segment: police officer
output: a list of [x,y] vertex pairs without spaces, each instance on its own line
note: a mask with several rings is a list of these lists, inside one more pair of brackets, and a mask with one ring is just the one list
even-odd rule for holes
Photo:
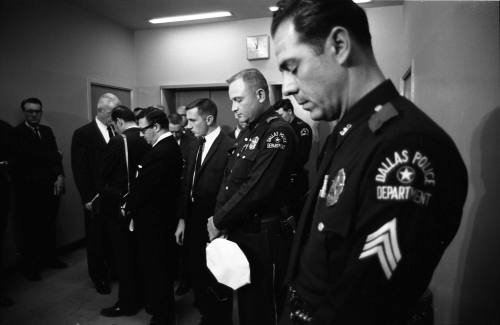
[[272,106],[282,118],[291,125],[298,139],[297,151],[295,157],[295,167],[291,177],[290,209],[291,215],[298,219],[303,206],[304,200],[309,188],[308,175],[305,165],[308,161],[312,142],[312,130],[310,126],[301,119],[295,116],[293,106],[289,99],[281,99]]
[[296,143],[292,128],[270,108],[268,84],[263,75],[257,69],[246,69],[229,78],[229,96],[232,102],[232,109],[240,122],[249,122],[248,128],[243,137],[234,148],[225,170],[225,173],[218,196],[214,216],[209,218],[207,223],[210,239],[217,237],[224,231],[230,239],[238,244],[249,260],[251,273],[251,284],[238,289],[238,299],[240,324],[276,324],[278,309],[276,305],[279,285],[283,278],[288,254],[287,239],[281,230],[281,208],[285,205],[286,195],[285,191],[288,186],[290,173],[293,167],[293,156],[295,152]]
[[286,280],[291,286],[287,311],[282,318],[283,323],[304,324],[405,324],[410,310],[424,292],[441,257],[458,229],[467,189],[467,173],[457,148],[449,136],[415,105],[400,95],[390,81],[385,79],[374,58],[366,13],[352,1],[308,0],[285,0],[278,3],[279,10],[274,14],[271,30],[274,39],[276,55],[283,77],[283,93],[294,97],[308,111],[313,120],[338,121],[326,143],[317,178],[305,205],[293,243]]

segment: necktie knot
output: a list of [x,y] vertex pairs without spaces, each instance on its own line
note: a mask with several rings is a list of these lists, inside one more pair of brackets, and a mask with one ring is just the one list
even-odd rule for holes
[[110,139],[115,136],[115,132],[113,127],[112,125],[108,125],[107,128],[108,134]]
[[206,141],[205,137],[200,137],[199,140],[200,145],[203,145]]

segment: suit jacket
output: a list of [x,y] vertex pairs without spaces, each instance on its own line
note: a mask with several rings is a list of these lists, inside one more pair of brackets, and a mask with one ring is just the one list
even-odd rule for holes
[[74,133],[72,138],[71,153],[71,160],[74,179],[81,197],[82,203],[86,203],[92,200],[98,192],[105,149],[107,144],[95,121],[95,120],[77,129]]
[[233,146],[233,140],[223,132],[221,131],[211,146],[198,172],[193,183],[193,177],[198,146],[198,141],[194,141],[190,147],[188,163],[186,167],[186,174],[184,188],[185,188],[183,200],[183,216],[187,223],[187,232],[190,242],[195,241],[203,245],[208,241],[208,235],[206,225],[207,219],[214,214],[216,199],[224,174],[224,170],[229,156],[229,152]]
[[180,139],[180,144],[179,144],[183,159],[187,162],[189,154],[190,147],[193,142],[195,142],[195,138],[191,133],[183,132]]
[[12,134],[13,148],[13,156],[14,160],[12,172],[14,182],[24,184],[28,183],[37,184],[50,184],[54,183],[58,175],[64,175],[62,163],[62,156],[58,150],[55,137],[50,127],[43,125],[39,125],[39,132],[41,137],[39,137],[23,122],[14,128]]
[[128,207],[138,227],[142,225],[165,226],[169,229],[175,229],[177,222],[177,216],[178,194],[180,183],[182,168],[182,158],[180,149],[173,137],[170,136],[161,140],[149,151],[144,155],[141,165],[139,165],[137,178],[133,182],[128,201]]
[[101,182],[100,190],[101,212],[104,216],[112,217],[117,216],[123,195],[128,192],[127,176],[131,184],[135,177],[139,163],[143,157],[151,148],[140,134],[140,128],[130,128],[123,132],[127,139],[128,153],[128,175],[126,166],[124,140],[122,136],[113,137],[109,142],[106,148],[103,160],[102,173],[100,178]]

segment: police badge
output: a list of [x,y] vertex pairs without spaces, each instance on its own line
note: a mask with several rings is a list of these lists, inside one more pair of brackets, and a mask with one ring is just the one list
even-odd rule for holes
[[259,137],[257,136],[253,138],[249,141],[251,141],[248,148],[250,150],[254,150],[256,147],[259,140]]
[[333,180],[326,197],[326,207],[330,207],[337,203],[342,192],[345,184],[346,176],[344,169],[343,168],[339,170],[337,174]]

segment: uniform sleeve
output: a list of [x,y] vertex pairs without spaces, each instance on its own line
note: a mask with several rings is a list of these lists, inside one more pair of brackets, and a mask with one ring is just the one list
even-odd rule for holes
[[[273,199],[272,196],[276,189],[277,184],[285,177],[288,179],[288,173],[290,169],[290,162],[296,147],[295,139],[291,129],[284,127],[270,128],[264,135],[253,164],[244,183],[239,188],[237,192],[221,207],[216,212],[214,218],[214,222],[217,228],[222,229],[230,228],[233,225],[237,224],[244,219],[249,217],[249,213],[266,202]],[[221,187],[221,191],[226,190]]]
[[97,194],[92,191],[91,181],[92,177],[92,172],[91,168],[88,144],[85,140],[80,131],[77,130],[73,135],[71,147],[71,162],[74,180],[82,198],[83,204],[88,202]]
[[299,130],[298,134],[297,157],[297,162],[300,167],[304,166],[308,161],[312,143],[312,131],[310,127],[304,122],[302,126]]
[[[313,324],[349,324],[382,323],[419,299],[427,287],[444,251],[456,233],[460,222],[467,186],[467,176],[463,162],[457,151],[450,147],[449,143],[437,143],[434,139],[412,136],[407,136],[382,146],[374,155],[364,170],[359,188],[359,206],[353,231],[346,239],[332,233],[326,235],[326,244],[330,251],[345,251],[347,255],[346,263],[342,273],[329,289],[319,308],[313,315]],[[329,256],[330,266],[335,267],[331,264],[333,256]]]

